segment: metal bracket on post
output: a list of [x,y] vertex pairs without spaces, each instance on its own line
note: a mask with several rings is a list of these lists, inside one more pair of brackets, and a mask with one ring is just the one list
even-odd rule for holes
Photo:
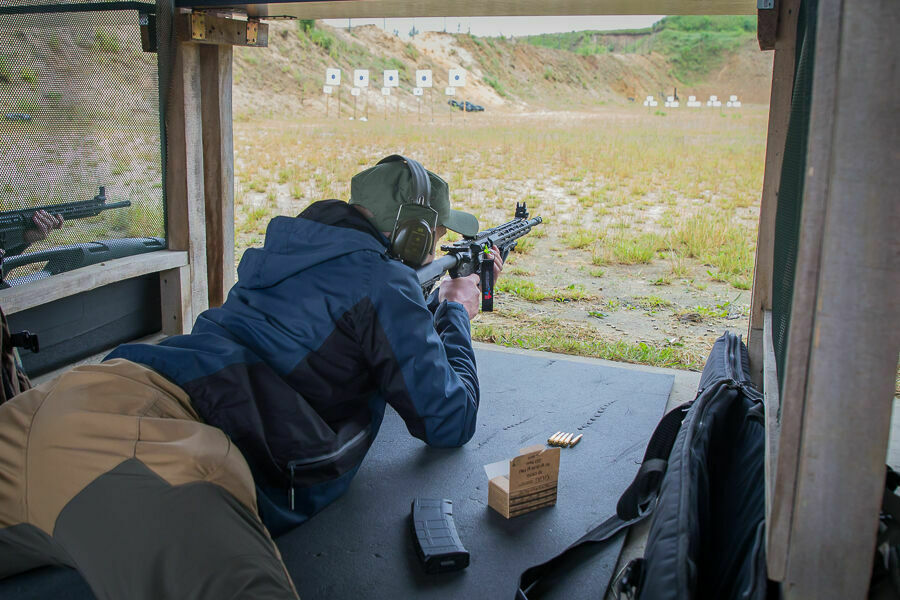
[[256,46],[258,38],[259,21],[254,19],[248,19],[247,23],[246,32],[246,37],[247,45],[252,46]]
[[201,11],[195,11],[191,13],[191,38],[194,40],[206,40],[206,26],[205,13]]
[[156,15],[148,13],[139,13],[139,25],[141,36],[141,43],[143,52],[157,52],[157,42],[156,19]]
[[[776,6],[776,0],[757,0],[757,37],[760,50],[774,50],[778,30],[779,10]],[[782,2],[786,0],[778,0]]]

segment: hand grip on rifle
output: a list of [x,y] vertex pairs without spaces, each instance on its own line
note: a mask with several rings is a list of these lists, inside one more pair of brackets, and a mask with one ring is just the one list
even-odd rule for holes
[[493,255],[491,251],[485,248],[480,254],[481,299],[482,312],[491,312],[493,308],[494,282],[495,276],[494,269],[495,263]]

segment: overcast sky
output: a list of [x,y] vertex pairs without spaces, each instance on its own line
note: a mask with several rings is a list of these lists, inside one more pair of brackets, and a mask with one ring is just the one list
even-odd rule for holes
[[[543,33],[565,32],[585,30],[603,30],[648,27],[663,16],[564,16],[510,17],[420,18],[354,19],[349,22],[351,26],[374,24],[390,32],[397,30],[405,39],[413,26],[420,31],[446,31],[450,33],[471,33],[478,36],[519,36]],[[333,19],[324,21],[333,27],[348,27],[348,19]]]

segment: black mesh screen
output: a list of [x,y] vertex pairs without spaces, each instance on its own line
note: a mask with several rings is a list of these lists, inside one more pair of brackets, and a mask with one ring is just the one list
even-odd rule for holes
[[798,16],[797,57],[790,117],[778,196],[775,231],[773,275],[773,338],[780,388],[783,384],[788,335],[790,325],[802,205],[812,92],[813,66],[816,25],[816,1],[804,0]]
[[[66,2],[56,13],[53,6],[19,0],[0,2],[0,213],[0,226],[6,229],[4,268],[7,283],[15,285],[94,262],[164,247],[165,229],[157,54],[143,51],[138,10],[95,10],[83,13],[72,9],[103,5],[97,2]],[[93,200],[103,186],[106,205],[130,201],[129,206],[106,210],[94,216],[68,221],[44,240],[22,247],[21,233],[11,232],[9,212],[33,207]],[[41,12],[18,14],[17,7],[37,7]],[[122,7],[122,3],[107,3],[109,7]],[[119,240],[101,244],[90,244],[97,241]],[[76,250],[58,247],[80,245]]]

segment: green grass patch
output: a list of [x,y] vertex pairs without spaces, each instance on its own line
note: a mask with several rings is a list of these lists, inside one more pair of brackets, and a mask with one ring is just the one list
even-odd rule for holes
[[750,233],[733,224],[722,214],[702,214],[684,221],[670,233],[670,243],[679,255],[697,259],[715,268],[707,271],[711,278],[717,281],[726,282],[739,289],[749,289],[754,263],[754,248],[750,238]]
[[501,83],[495,78],[488,75],[484,75],[482,80],[489,85],[502,97],[507,97],[510,95],[508,93]]
[[[662,54],[669,62],[671,74],[684,83],[694,83],[722,64],[727,56],[737,50],[741,45],[755,37],[757,22],[756,17],[734,16],[668,16],[656,23],[650,28],[626,31],[635,37],[634,41],[623,46],[620,41],[607,36],[617,32],[584,31],[526,36],[523,41],[532,45],[568,51],[584,56],[596,55],[614,51],[617,45],[621,47],[618,52],[647,54],[652,51]],[[552,72],[545,67],[544,79],[554,80]]]
[[259,231],[262,220],[268,216],[268,207],[258,207],[247,212],[247,216],[245,221],[241,227],[242,231],[247,232],[256,231],[261,233],[263,232]]
[[516,245],[512,251],[523,254],[528,254],[534,249],[535,245],[534,240],[527,237],[523,237],[518,240]]
[[95,47],[103,52],[112,53],[119,53],[121,49],[121,44],[119,39],[115,34],[102,29],[96,29],[94,37]]
[[597,230],[585,229],[579,229],[574,232],[563,235],[563,243],[568,247],[574,249],[579,249],[587,247],[594,243],[598,238]]
[[558,302],[577,301],[591,299],[592,297],[585,289],[583,286],[574,283],[564,288],[554,290],[551,295],[554,300]]
[[309,38],[311,42],[326,52],[330,54],[333,48],[337,45],[337,41],[333,34],[327,31],[316,28],[309,32]]
[[527,301],[538,302],[548,298],[550,296],[550,292],[540,289],[531,281],[517,277],[502,277],[497,282],[495,289],[500,292],[511,293]]
[[656,295],[640,296],[636,298],[636,304],[642,308],[650,310],[657,310],[672,306],[672,302]]
[[408,58],[413,61],[417,61],[421,55],[417,48],[411,43],[407,43],[404,49],[404,56]]
[[651,262],[656,255],[657,251],[664,246],[662,238],[658,234],[647,233],[634,236],[628,236],[620,235],[610,241],[609,248],[616,262],[623,264],[645,264]]
[[286,183],[295,177],[295,169],[291,166],[286,166],[278,169],[277,180],[279,184],[284,184]]
[[525,349],[538,350],[655,366],[694,370],[701,370],[703,366],[702,358],[694,355],[680,347],[622,340],[603,340],[593,327],[576,326],[552,319],[534,320],[520,320],[513,322],[505,322],[501,325],[472,323],[472,338],[476,340]]
[[12,73],[9,60],[7,57],[0,55],[0,82],[5,83],[10,83],[12,78]]
[[17,112],[25,113],[29,114],[38,112],[40,109],[40,105],[36,101],[25,99],[20,99],[16,104]]

